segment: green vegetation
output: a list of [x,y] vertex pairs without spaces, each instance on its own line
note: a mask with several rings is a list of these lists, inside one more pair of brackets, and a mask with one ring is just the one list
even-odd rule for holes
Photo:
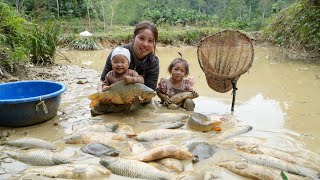
[[287,47],[291,49],[299,50],[303,49],[305,51],[313,53],[319,52],[320,46],[320,9],[319,5],[315,4],[308,0],[304,0],[300,2],[295,3],[288,8],[279,13],[279,14],[270,25],[270,26],[265,29],[264,33],[267,39],[273,42],[282,46]]
[[62,28],[55,22],[48,21],[48,22],[43,25],[41,25],[33,24],[33,27],[30,36],[30,58],[32,63],[37,64],[53,64],[54,62],[54,56],[56,52],[56,50],[60,41],[60,37],[62,33]]
[[[159,42],[163,44],[182,45],[197,45],[200,39],[213,34],[222,29],[235,29],[245,31],[263,31],[265,39],[282,46],[319,54],[320,36],[320,15],[319,0],[297,0],[293,1],[287,0],[129,0],[100,0],[96,1],[90,0],[58,0],[54,1],[34,0],[17,1],[13,0],[0,0],[0,76],[3,69],[12,72],[20,66],[24,66],[28,63],[41,64],[53,64],[55,55],[58,45],[81,50],[93,50],[98,48],[98,43],[108,42],[112,44],[120,44],[129,42],[132,38],[132,32],[135,24],[141,21],[148,20],[156,24],[159,29]],[[78,33],[87,30],[93,33],[93,37],[81,37]],[[51,18],[57,20],[51,22]]]

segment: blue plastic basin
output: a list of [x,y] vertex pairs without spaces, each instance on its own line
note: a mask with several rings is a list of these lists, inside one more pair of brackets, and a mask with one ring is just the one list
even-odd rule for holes
[[56,82],[41,80],[31,80],[29,81],[24,81],[12,82],[0,84],[0,126],[7,126],[16,127],[32,125],[40,123],[48,120],[54,117],[57,113],[61,99],[61,95],[66,89],[65,85],[60,83]]

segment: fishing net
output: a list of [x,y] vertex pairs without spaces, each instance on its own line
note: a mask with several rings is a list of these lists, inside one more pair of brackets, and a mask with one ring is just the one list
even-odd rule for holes
[[210,88],[218,92],[223,93],[227,92],[233,88],[232,81],[237,81],[243,73],[247,72],[251,66],[253,62],[254,51],[252,43],[249,37],[242,33],[238,31],[230,30],[225,30],[216,33],[213,35],[201,39],[197,52],[198,57],[198,61],[202,69],[205,74],[206,80]]

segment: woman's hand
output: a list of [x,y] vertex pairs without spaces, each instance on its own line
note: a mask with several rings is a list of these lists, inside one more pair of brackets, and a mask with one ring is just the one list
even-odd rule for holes
[[127,84],[131,84],[136,82],[135,81],[134,77],[126,75],[125,75],[123,80],[125,80],[123,81]]

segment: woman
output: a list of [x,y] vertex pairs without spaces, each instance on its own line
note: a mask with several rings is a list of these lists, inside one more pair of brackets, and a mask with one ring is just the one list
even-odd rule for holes
[[[130,51],[131,59],[130,66],[129,64],[129,69],[135,70],[140,75],[144,78],[144,84],[149,87],[155,90],[156,88],[157,82],[159,75],[159,60],[155,53],[156,47],[156,43],[158,39],[158,31],[156,27],[150,22],[145,21],[138,24],[134,31],[133,41],[128,44],[122,46]],[[102,92],[102,85],[104,80],[107,73],[112,70],[111,57],[112,52],[108,57],[97,88],[98,92]]]
[[[156,89],[158,79],[159,75],[159,60],[155,53],[156,47],[156,43],[158,39],[158,31],[156,27],[150,22],[145,21],[140,23],[135,27],[133,39],[130,43],[122,46],[130,51],[130,62],[129,69],[135,70],[136,72],[144,78],[144,84],[154,90]],[[115,112],[120,112],[126,109],[126,105],[121,105],[105,104],[103,105],[97,105],[91,109],[91,115],[94,116],[106,113]],[[111,59],[112,51],[108,57],[97,87],[98,92],[102,92],[103,88],[102,85],[104,84],[105,78],[107,73],[112,70],[112,63]]]

